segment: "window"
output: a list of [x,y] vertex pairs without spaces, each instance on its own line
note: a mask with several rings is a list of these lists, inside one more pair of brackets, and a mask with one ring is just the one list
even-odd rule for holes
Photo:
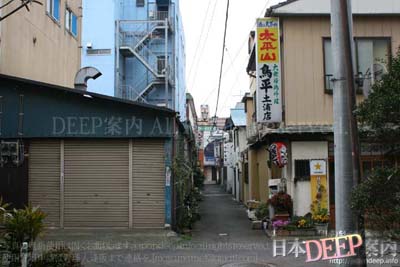
[[166,73],[165,62],[165,56],[157,56],[157,68],[158,74],[162,74],[161,75]]
[[145,5],[145,1],[143,0],[136,0],[136,6],[139,7],[144,7]]
[[74,36],[76,37],[77,35],[77,17],[71,10],[67,8],[66,10],[65,21],[65,26],[67,30],[68,31]]
[[239,148],[239,132],[238,132],[239,130],[237,129],[235,130],[234,131],[234,142],[236,147]]
[[49,15],[57,21],[59,22],[60,20],[60,0],[47,0],[47,4],[46,9],[48,15]]
[[245,163],[244,166],[244,181],[247,185],[249,182],[249,176],[248,163]]
[[310,164],[309,160],[295,160],[295,181],[309,181],[310,179]]
[[[390,38],[355,38],[355,44],[356,74],[357,72],[356,82],[359,88],[357,89],[362,89],[363,85],[365,79],[371,79],[372,73],[380,66],[386,67],[387,65],[390,53]],[[331,81],[333,77],[333,59],[331,39],[329,38],[323,38],[324,59],[325,81],[325,90],[331,92],[333,88],[333,82]]]

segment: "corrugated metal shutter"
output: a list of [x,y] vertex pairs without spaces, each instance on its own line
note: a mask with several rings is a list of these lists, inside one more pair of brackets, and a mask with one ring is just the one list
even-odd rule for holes
[[65,142],[65,191],[64,195],[65,209],[64,208],[65,227],[128,227],[129,217],[128,213],[129,207],[129,142],[121,140],[70,140]]
[[33,141],[30,143],[29,154],[29,201],[35,206],[39,206],[47,214],[46,223],[48,227],[60,227],[60,145],[60,141],[40,140],[42,141]]
[[164,227],[165,209],[165,175],[164,142],[163,140],[134,140],[133,143],[133,228],[160,228]]

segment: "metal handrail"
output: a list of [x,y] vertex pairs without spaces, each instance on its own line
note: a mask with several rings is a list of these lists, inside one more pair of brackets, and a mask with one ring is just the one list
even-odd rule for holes
[[136,101],[140,102],[147,103],[146,99],[145,99],[140,95],[137,92],[132,86],[128,85],[121,85],[119,89],[119,92],[118,96],[123,99],[131,100],[132,101]]
[[136,37],[134,32],[122,32],[122,40],[121,44],[124,46],[128,46],[147,62],[151,67],[153,70],[157,70],[157,71],[154,72],[160,74],[158,70],[157,67],[158,59],[157,55],[148,48],[148,46],[142,43],[139,46],[140,40]]

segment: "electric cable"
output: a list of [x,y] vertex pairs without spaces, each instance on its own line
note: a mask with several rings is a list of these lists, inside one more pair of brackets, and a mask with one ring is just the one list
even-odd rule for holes
[[217,114],[219,102],[220,92],[222,77],[223,67],[225,51],[226,41],[226,36],[228,23],[229,13],[229,8],[230,0],[227,0],[227,6],[226,11],[225,24],[223,40],[222,54],[221,59],[221,63],[220,70],[218,87],[217,96],[217,100],[215,112],[214,118],[215,116],[215,119]]

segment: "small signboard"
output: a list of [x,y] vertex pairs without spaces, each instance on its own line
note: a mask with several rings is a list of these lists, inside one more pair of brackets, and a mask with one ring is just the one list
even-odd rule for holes
[[321,176],[325,176],[326,174],[326,161],[324,160],[310,160],[310,174],[311,176],[315,175],[316,176],[320,175]]

